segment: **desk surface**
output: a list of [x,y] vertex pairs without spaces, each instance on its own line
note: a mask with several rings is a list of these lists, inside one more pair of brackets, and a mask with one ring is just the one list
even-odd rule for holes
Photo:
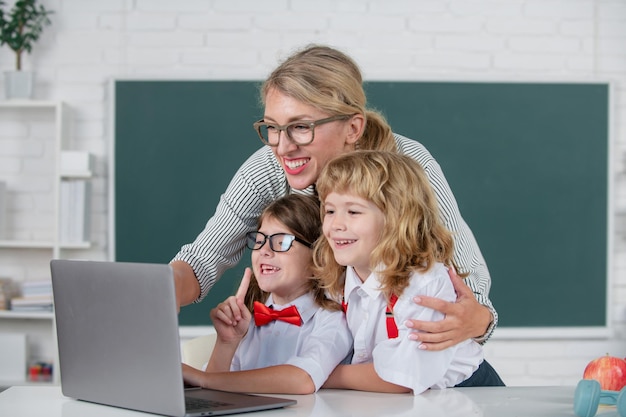
[[[428,391],[418,396],[398,394],[384,394],[334,390],[322,390],[314,395],[295,396],[285,395],[281,397],[295,398],[299,404],[284,409],[251,413],[245,415],[262,417],[271,416],[300,417],[311,416],[358,416],[362,417],[388,415],[417,417],[421,416],[434,417],[476,416],[489,417],[513,416],[552,417],[573,417],[573,403],[574,387],[486,387],[484,388],[463,388]],[[147,416],[148,414],[94,404],[63,397],[59,386],[22,386],[10,388],[0,394],[0,416],[27,417],[42,415],[49,417],[120,417]],[[601,407],[597,415],[617,416],[615,408]]]

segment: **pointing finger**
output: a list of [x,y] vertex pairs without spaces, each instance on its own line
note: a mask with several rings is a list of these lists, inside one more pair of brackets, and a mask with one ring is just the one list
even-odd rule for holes
[[242,300],[244,299],[246,294],[249,287],[250,282],[252,273],[252,271],[249,267],[247,268],[246,268],[242,279],[239,287],[236,293],[235,297],[238,299]]

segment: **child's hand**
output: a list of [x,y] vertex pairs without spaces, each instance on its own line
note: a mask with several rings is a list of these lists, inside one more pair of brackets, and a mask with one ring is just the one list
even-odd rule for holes
[[228,298],[211,311],[210,316],[219,338],[226,343],[231,343],[238,342],[246,335],[251,318],[251,313],[245,306],[244,302],[245,296],[249,286],[252,273],[251,268],[246,268],[240,285],[235,295]]

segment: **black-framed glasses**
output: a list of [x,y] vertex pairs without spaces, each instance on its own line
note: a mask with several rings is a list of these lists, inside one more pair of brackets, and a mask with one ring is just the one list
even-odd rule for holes
[[280,132],[284,131],[288,139],[295,144],[301,146],[310,144],[314,139],[315,127],[324,124],[339,120],[347,120],[350,116],[345,115],[339,115],[313,121],[304,120],[296,121],[281,126],[273,123],[269,123],[262,120],[257,121],[253,125],[263,143],[273,147],[278,146],[280,137]]
[[277,233],[269,236],[259,231],[248,232],[246,236],[246,246],[252,250],[258,250],[262,248],[267,241],[269,241],[269,246],[272,251],[277,252],[285,252],[290,249],[294,241],[296,241],[310,248],[312,247],[312,244],[291,234],[285,233]]

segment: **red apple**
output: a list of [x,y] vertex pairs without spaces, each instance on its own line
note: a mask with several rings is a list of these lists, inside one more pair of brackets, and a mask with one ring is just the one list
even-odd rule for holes
[[607,354],[606,356],[600,357],[591,361],[586,367],[583,374],[583,379],[593,379],[599,382],[602,390],[619,391],[626,385],[626,359],[611,356]]

